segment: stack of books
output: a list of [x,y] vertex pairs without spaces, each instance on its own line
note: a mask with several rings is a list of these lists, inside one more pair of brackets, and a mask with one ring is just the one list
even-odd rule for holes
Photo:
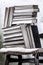
[[39,10],[38,6],[36,5],[27,5],[23,6],[15,6],[14,9],[13,16],[12,25],[15,24],[16,24],[19,23],[17,24],[22,23],[29,23],[36,22],[37,18],[36,20],[37,13]]
[[[28,32],[23,36],[25,39],[26,35],[27,33],[27,35],[31,49],[32,48],[34,47],[35,49],[35,44],[32,30],[31,24],[38,22],[37,21],[37,17],[36,19],[37,15],[37,11],[38,13],[39,11],[38,5],[26,5],[22,6],[17,6],[6,8],[5,13],[4,25],[5,29],[7,26],[7,28],[12,27],[15,25],[17,25],[22,24],[27,26],[28,27],[22,26],[24,28],[21,28],[25,30],[23,30],[23,35],[26,30]],[[9,33],[13,33],[11,31]],[[5,32],[7,33],[9,32]],[[27,29],[25,29],[25,28],[26,28]],[[19,35],[20,35],[20,34],[19,33]]]
[[38,13],[39,11],[38,5],[23,5],[21,6],[15,6],[7,8],[6,9],[5,13],[4,26],[7,27],[15,24],[19,24],[20,22],[20,24],[25,23],[29,23],[27,24],[34,23],[37,21],[37,17],[36,19],[37,15],[37,11]]

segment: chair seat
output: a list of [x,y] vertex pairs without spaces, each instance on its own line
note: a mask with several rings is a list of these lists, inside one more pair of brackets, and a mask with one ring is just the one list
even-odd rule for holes
[[39,49],[34,48],[36,49],[29,49],[20,47],[17,47],[13,48],[2,48],[0,49],[0,53],[7,54],[5,53],[12,54],[19,54],[17,55],[26,54],[33,54],[39,51],[37,50]]

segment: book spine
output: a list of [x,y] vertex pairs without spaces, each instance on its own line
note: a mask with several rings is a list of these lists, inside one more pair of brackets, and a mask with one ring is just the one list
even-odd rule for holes
[[5,13],[4,25],[4,27],[7,27],[8,23],[8,18],[9,8],[6,8]]

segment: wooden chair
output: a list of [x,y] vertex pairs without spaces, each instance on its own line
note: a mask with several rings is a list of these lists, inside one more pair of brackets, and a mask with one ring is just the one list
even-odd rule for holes
[[[30,49],[28,37],[26,29],[27,26],[23,24],[24,25],[17,25],[3,28],[4,41],[3,42],[3,48],[0,49],[0,53],[5,54],[6,54],[6,58],[5,65],[9,65],[10,62],[19,62],[18,65],[22,65],[22,62],[34,62],[36,64],[34,65],[39,65],[38,56],[39,58],[38,53],[38,49],[32,49],[34,48]],[[22,59],[22,55],[26,55],[27,54],[34,54],[34,58]],[[12,55],[18,56],[18,59],[14,58],[11,58],[11,54]]]

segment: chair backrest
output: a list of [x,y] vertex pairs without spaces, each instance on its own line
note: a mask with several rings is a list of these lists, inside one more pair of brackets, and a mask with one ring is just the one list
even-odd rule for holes
[[29,43],[28,36],[26,30],[26,25],[14,25],[16,26],[12,26],[4,28],[3,29],[3,34],[4,36],[3,47],[25,47],[30,48]]

